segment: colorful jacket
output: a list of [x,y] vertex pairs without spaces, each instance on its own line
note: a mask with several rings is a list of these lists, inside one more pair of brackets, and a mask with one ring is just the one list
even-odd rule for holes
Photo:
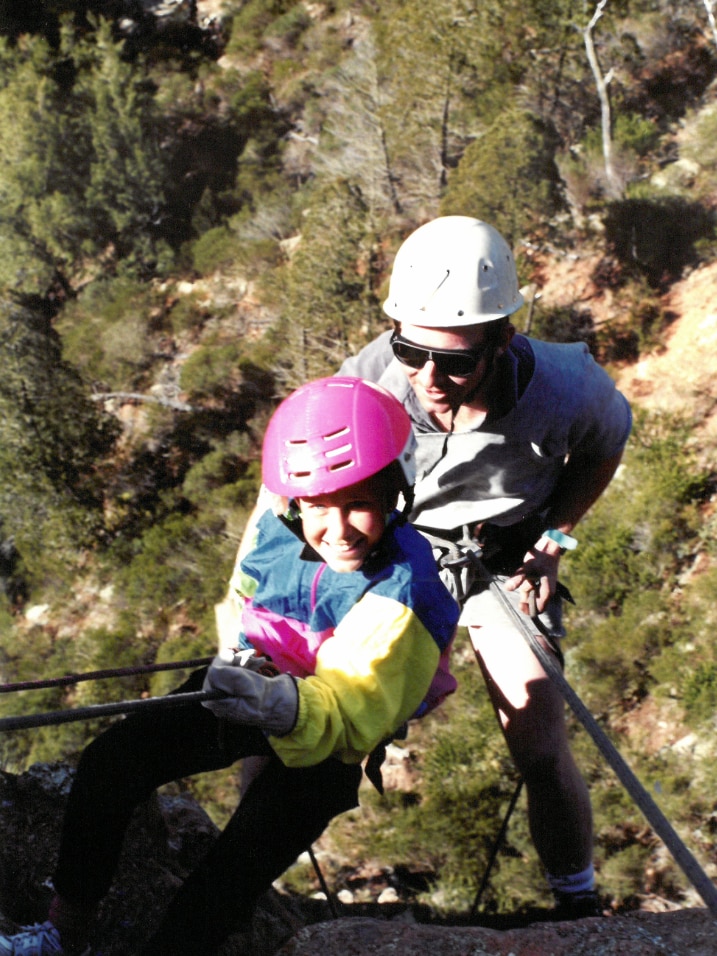
[[398,524],[393,516],[378,547],[358,571],[338,573],[319,560],[274,513],[266,512],[258,522],[256,545],[240,562],[240,573],[234,582],[244,599],[242,643],[271,658],[278,668],[297,677],[299,708],[296,726],[288,736],[270,738],[273,749],[287,766],[305,766],[334,755],[348,763],[357,763],[411,718],[424,715],[457,686],[447,663],[460,610],[440,581],[429,545],[411,526]]

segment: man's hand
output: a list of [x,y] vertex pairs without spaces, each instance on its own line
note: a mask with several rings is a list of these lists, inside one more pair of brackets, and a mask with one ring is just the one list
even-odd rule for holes
[[294,678],[287,674],[279,674],[275,676],[266,676],[258,671],[243,665],[239,654],[231,662],[221,656],[217,656],[209,668],[203,684],[204,691],[217,690],[225,692],[228,696],[222,699],[205,701],[204,706],[211,710],[217,717],[245,725],[257,727],[271,735],[284,736],[294,728],[298,714],[298,689]]
[[543,537],[526,553],[522,564],[505,584],[506,590],[512,591],[519,590],[521,600],[520,608],[523,613],[529,614],[534,613],[531,606],[535,598],[535,610],[539,613],[544,610],[551,595],[555,593],[558,579],[558,570],[561,553],[559,546],[550,539]]

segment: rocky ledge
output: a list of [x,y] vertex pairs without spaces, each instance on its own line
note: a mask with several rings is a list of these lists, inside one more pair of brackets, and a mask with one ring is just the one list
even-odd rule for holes
[[[220,956],[325,956],[328,952],[350,956],[516,956],[605,956],[622,953],[631,956],[715,956],[717,952],[717,922],[705,908],[690,908],[664,912],[639,911],[625,915],[563,923],[536,923],[518,928],[499,929],[494,926],[453,926],[422,923],[422,913],[406,905],[341,906],[336,919],[325,901],[308,899],[273,890],[264,897],[250,933],[228,940]],[[130,829],[115,883],[103,906],[95,935],[95,951],[102,956],[133,956],[157,923],[169,898],[215,837],[216,826],[188,794],[159,795],[138,811]],[[19,776],[0,772],[0,824],[3,834],[0,857],[0,929],[11,930],[15,924],[44,919],[63,812],[73,773],[68,766],[39,764]]]

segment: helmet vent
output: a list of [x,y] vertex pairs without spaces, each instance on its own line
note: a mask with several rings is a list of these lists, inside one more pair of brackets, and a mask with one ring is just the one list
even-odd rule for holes
[[329,466],[329,471],[332,473],[338,472],[355,466],[355,462],[352,458],[338,463],[333,464]]
[[323,436],[325,441],[330,441],[349,433],[350,427],[346,426],[336,431]]
[[339,447],[328,450],[325,452],[327,458],[332,458],[337,456],[351,451],[352,447],[351,443],[347,443]]

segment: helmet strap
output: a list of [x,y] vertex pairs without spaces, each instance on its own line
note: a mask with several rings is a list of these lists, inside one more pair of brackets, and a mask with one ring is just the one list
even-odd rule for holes
[[279,519],[300,541],[305,542],[302,523],[299,510],[295,499],[290,499],[288,507],[284,513],[277,515]]
[[413,487],[403,489],[404,504],[398,516],[398,523],[402,525],[406,523],[412,510],[415,496]]

